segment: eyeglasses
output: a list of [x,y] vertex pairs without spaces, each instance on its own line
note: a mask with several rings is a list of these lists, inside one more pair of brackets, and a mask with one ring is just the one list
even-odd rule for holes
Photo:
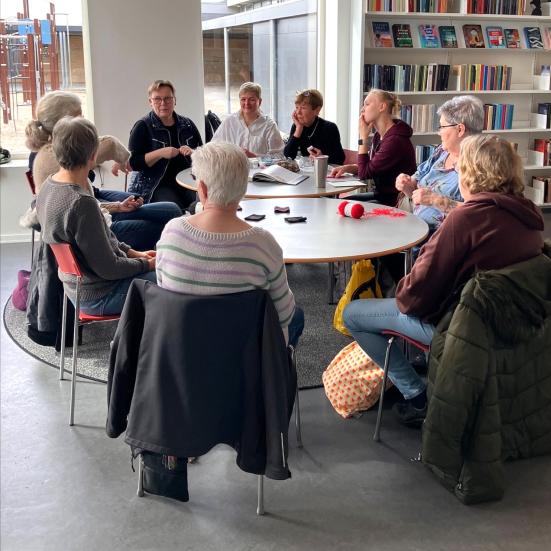
[[460,124],[458,123],[454,124],[442,125],[440,125],[437,127],[438,131],[439,131],[444,128],[452,127],[457,126]]
[[174,102],[175,98],[174,96],[169,96],[165,97],[152,97],[151,99],[152,103],[156,105],[160,105],[162,103],[167,104],[171,104]]

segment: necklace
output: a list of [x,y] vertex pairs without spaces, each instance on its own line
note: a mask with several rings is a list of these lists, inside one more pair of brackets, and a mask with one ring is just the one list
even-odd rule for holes
[[314,134],[316,130],[319,123],[319,118],[318,118],[314,127],[313,131],[308,135],[306,136],[310,139]]

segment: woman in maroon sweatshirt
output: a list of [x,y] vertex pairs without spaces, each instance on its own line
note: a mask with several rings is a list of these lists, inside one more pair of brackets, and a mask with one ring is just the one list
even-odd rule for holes
[[[450,212],[439,228],[423,247],[410,273],[399,281],[395,299],[379,299],[357,300],[350,303],[343,313],[344,323],[365,352],[379,365],[383,365],[387,342],[381,331],[387,329],[396,331],[426,344],[431,342],[435,325],[451,304],[453,296],[477,271],[499,269],[532,258],[542,253],[544,224],[541,214],[532,202],[523,197],[522,161],[509,142],[498,137],[477,135],[463,139],[458,165],[460,191],[465,201]],[[396,404],[395,409],[400,420],[406,424],[419,424],[426,412],[426,384],[415,371],[398,347],[392,347],[389,375],[406,400],[405,404]]]
[[[377,89],[372,89],[366,97],[361,112],[359,120],[359,137],[358,164],[351,164],[336,168],[331,172],[331,177],[340,177],[346,172],[358,175],[360,179],[373,179],[375,186],[375,192],[356,195],[353,199],[364,200],[375,200],[385,205],[396,206],[399,191],[394,187],[397,176],[402,173],[411,174],[415,172],[416,168],[415,151],[410,139],[413,133],[411,127],[403,121],[393,118],[393,114],[400,108],[401,102],[395,94]],[[369,137],[372,130],[376,131],[369,146]]]

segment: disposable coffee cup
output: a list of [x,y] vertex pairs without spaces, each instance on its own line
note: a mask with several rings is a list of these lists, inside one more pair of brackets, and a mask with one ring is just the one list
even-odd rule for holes
[[326,188],[326,182],[328,166],[328,155],[321,155],[314,158],[314,179],[316,183],[317,188]]

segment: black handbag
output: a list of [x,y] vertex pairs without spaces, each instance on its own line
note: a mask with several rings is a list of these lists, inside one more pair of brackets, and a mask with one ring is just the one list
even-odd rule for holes
[[188,485],[187,480],[187,468],[188,458],[171,456],[144,451],[142,452],[143,470],[143,488],[145,492],[170,498],[185,502],[189,501]]

